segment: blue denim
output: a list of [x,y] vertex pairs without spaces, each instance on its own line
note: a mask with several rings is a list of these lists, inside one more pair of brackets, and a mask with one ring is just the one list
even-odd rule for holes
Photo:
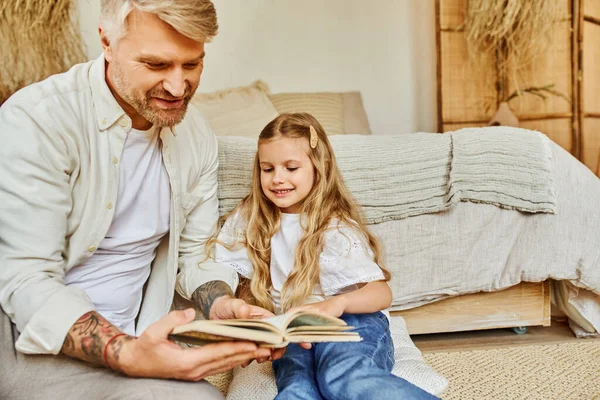
[[438,399],[432,395],[403,379],[391,374],[394,363],[394,351],[387,318],[382,312],[369,314],[344,314],[340,317],[349,325],[353,326],[364,340],[360,342],[344,342],[314,343],[310,350],[301,349],[297,344],[290,344],[282,358],[273,362],[278,392],[276,399],[282,400],[317,399],[333,400],[338,399]]

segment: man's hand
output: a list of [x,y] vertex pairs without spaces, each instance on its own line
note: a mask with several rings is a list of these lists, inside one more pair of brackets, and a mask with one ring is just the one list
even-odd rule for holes
[[[200,286],[192,295],[192,300],[208,319],[258,319],[271,317],[275,315],[266,309],[256,306],[247,304],[244,300],[235,298],[231,289],[227,283],[220,281],[211,281]],[[268,357],[261,358],[257,358],[257,362],[261,363],[270,360],[276,360],[282,357],[285,352],[286,348],[273,349]],[[248,365],[251,360],[244,365]]]
[[[211,319],[257,319],[266,318],[274,316],[272,312],[260,307],[247,304],[243,299],[232,298],[228,296],[224,296],[215,300],[211,309]],[[257,362],[260,363],[271,360],[276,360],[282,357],[285,352],[286,348],[281,348],[272,350],[270,357],[262,358],[257,358]],[[247,366],[250,362],[249,362],[243,366]]]
[[207,319],[230,319],[267,318],[275,315],[273,313],[260,307],[247,304],[244,300],[235,298],[232,290],[228,284],[222,281],[210,281],[197,288],[192,295],[192,300],[201,311]]
[[229,285],[222,281],[211,281],[203,284],[195,290],[191,297],[191,299],[202,313],[206,319],[211,319],[211,312],[215,301],[221,297],[232,298],[234,297],[233,291]]
[[247,304],[244,300],[228,296],[224,296],[215,300],[210,311],[210,319],[257,319],[268,318],[274,316],[273,313],[261,307]]
[[61,349],[62,354],[98,365],[105,365],[127,375],[139,377],[168,378],[198,381],[206,376],[229,370],[235,366],[246,365],[254,359],[268,359],[271,355],[271,350],[258,348],[253,342],[226,342],[204,346],[200,348],[183,348],[168,339],[168,335],[175,326],[182,325],[193,320],[196,312],[192,309],[183,311],[174,311],[152,325],[138,338],[125,335],[98,313],[93,311],[82,316],[70,329]]
[[136,340],[129,337],[120,337],[111,342],[108,354],[109,365],[127,375],[138,377],[168,378],[193,381],[201,380],[207,376],[217,374],[231,369],[237,366],[246,365],[254,359],[266,359],[272,354],[269,349],[258,348],[255,343],[245,342],[226,342],[207,345],[199,348],[183,348],[169,340],[168,335],[174,327],[190,322],[194,319],[195,313],[192,309],[182,311],[174,311],[152,325]]

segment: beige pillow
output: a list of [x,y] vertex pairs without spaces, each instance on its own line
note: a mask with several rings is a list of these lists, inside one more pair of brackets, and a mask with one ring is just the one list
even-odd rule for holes
[[360,92],[347,92],[343,93],[329,92],[317,92],[315,93],[289,93],[271,94],[269,98],[279,113],[303,112],[307,112],[313,115],[321,124],[328,135],[347,134],[371,134]]
[[243,136],[256,138],[264,127],[279,114],[269,99],[269,88],[263,81],[256,81],[250,85],[208,93],[199,93],[194,96],[192,103],[199,108],[207,119],[211,127],[217,136]]
[[345,134],[371,134],[371,132],[366,112],[364,108],[362,97],[360,92],[348,92],[343,93],[344,113],[344,118]]
[[338,93],[282,93],[280,94],[274,94],[269,96],[273,104],[279,113],[307,112],[313,115],[323,127],[325,131],[328,135],[344,134],[343,101],[342,94]]

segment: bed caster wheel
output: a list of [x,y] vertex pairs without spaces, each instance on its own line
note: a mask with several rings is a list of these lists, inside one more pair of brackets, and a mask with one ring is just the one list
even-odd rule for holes
[[528,332],[528,327],[524,326],[520,326],[522,327],[514,327],[512,328],[513,332],[519,335],[520,335],[524,334]]

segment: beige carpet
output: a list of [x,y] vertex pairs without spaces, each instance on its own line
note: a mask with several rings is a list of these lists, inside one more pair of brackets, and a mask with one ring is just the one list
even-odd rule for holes
[[[447,352],[423,353],[426,362],[449,381],[449,386],[442,396],[443,400],[496,399],[525,399],[580,400],[600,399],[600,340],[582,340],[551,345],[524,345],[497,349]],[[231,372],[210,377],[206,379],[225,393],[231,378]]]
[[498,349],[468,351],[425,353],[424,357],[429,365],[449,380],[449,386],[442,396],[443,400],[458,399],[569,399],[600,399],[600,341],[580,339],[581,341],[549,345],[518,346]]

